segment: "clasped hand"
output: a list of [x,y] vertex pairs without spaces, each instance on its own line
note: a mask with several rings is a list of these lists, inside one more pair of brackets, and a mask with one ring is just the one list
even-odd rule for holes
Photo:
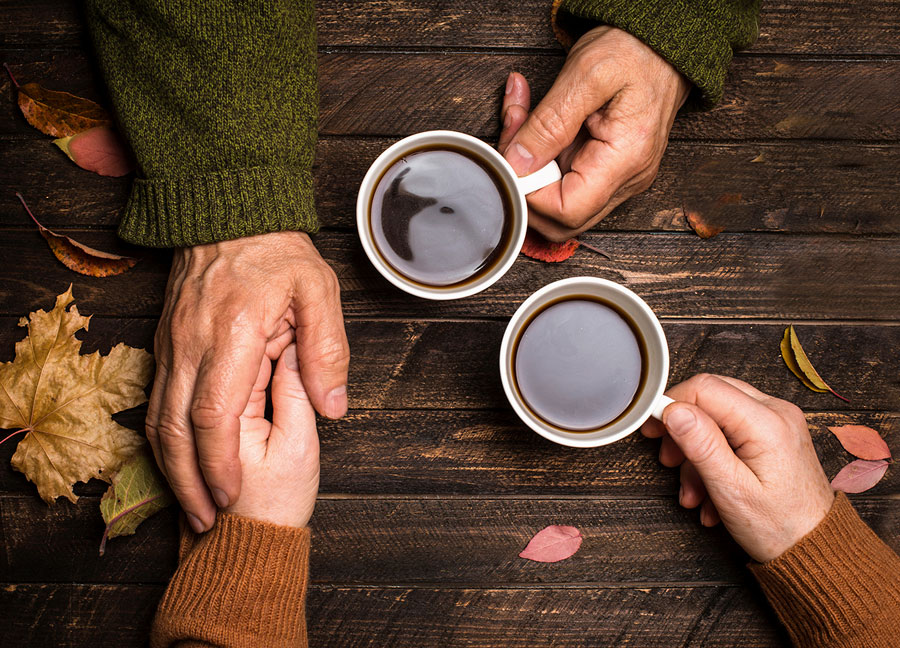
[[[341,310],[339,285],[333,272],[321,258],[306,233],[280,232],[176,250],[174,257],[163,310],[155,340],[157,371],[148,409],[146,432],[157,461],[196,532],[206,531],[214,522],[217,505],[223,508],[236,503],[241,492],[241,418],[253,398],[259,398],[258,381],[262,367],[283,356],[287,349],[295,349],[298,362],[296,372],[287,372],[286,382],[296,373],[311,404],[322,416],[340,418],[347,410],[346,384],[349,354]],[[276,425],[280,415],[278,400],[274,402]]]

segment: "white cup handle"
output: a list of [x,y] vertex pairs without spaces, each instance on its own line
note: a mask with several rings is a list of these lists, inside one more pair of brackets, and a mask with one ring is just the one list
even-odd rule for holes
[[663,410],[670,404],[675,402],[674,400],[664,395],[660,395],[660,396],[655,403],[651,412],[651,416],[656,419],[662,421]]
[[525,196],[544,187],[559,181],[562,177],[561,171],[555,160],[554,160],[537,171],[526,176],[517,178],[516,182],[520,192]]

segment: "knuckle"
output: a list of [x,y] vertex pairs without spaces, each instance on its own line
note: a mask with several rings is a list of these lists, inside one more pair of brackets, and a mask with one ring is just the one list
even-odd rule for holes
[[689,380],[698,392],[708,390],[718,379],[715,375],[706,372],[697,374],[690,379]]
[[201,430],[205,430],[214,429],[220,427],[229,417],[227,410],[219,403],[206,397],[198,397],[193,400],[190,410],[191,421],[194,427]]
[[533,132],[541,145],[561,149],[568,145],[566,138],[566,125],[564,117],[555,106],[540,104],[532,113],[530,118]]
[[190,431],[184,423],[177,419],[167,412],[162,412],[155,427],[157,437],[162,445],[168,447],[176,446],[184,444],[190,438]]

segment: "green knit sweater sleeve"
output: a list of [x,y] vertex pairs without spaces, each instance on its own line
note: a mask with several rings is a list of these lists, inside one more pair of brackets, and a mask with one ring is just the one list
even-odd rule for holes
[[317,227],[313,196],[312,166],[316,139],[317,102],[315,13],[312,0],[86,0],[86,11],[92,39],[120,126],[137,159],[138,170],[119,230],[120,236],[130,242],[153,247],[187,246],[282,230],[314,231]]
[[639,38],[669,62],[694,84],[692,102],[708,109],[722,98],[725,76],[734,51],[751,45],[758,36],[758,21],[760,0],[554,0],[554,26],[560,39],[567,45],[589,28],[599,23],[615,26]]

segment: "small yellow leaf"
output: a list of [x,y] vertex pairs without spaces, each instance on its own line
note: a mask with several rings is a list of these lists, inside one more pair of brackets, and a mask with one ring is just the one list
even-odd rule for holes
[[786,365],[801,381],[807,388],[820,393],[829,392],[841,399],[849,402],[848,400],[834,391],[824,380],[812,365],[800,342],[793,325],[790,325],[785,331],[781,344],[781,353]]

